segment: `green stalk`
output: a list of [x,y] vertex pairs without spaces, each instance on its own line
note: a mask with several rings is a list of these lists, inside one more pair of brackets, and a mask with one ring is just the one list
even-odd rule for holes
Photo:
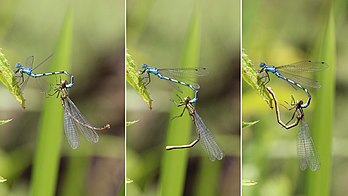
[[[182,149],[180,150],[175,150],[164,152],[161,170],[161,196],[179,196],[183,195],[188,157],[188,153],[193,149]],[[199,65],[200,47],[201,32],[200,13],[197,8],[192,17],[187,39],[183,54],[182,67],[190,67],[192,68]],[[165,145],[170,145],[187,144],[191,142],[193,133],[191,119],[186,114],[179,119],[169,120],[169,125],[168,127]],[[173,104],[170,114],[170,118],[178,115],[181,113],[183,108],[179,108]],[[183,95],[193,95],[192,90],[185,88]]]
[[[34,161],[30,191],[31,195],[40,196],[46,196],[55,195],[56,190],[57,178],[60,155],[61,143],[63,135],[63,110],[59,99],[51,98],[47,98],[44,102],[43,112],[40,120],[37,144]],[[72,41],[72,26],[73,28],[72,19],[72,10],[69,6],[65,19],[55,53],[52,65],[50,66],[50,70],[64,70],[68,71],[69,66],[71,65]]]
[[219,172],[222,166],[222,162],[220,161],[213,161],[215,162],[210,161],[207,157],[203,157],[201,162],[200,163],[199,172],[197,177],[197,181],[194,188],[195,190],[195,195],[205,196],[218,195],[217,193],[219,193],[218,186],[220,188],[218,178],[219,180]]
[[59,190],[63,190],[61,195],[72,195],[76,196],[81,195],[86,195],[86,186],[85,188],[87,174],[86,171],[90,165],[90,159],[89,157],[81,156],[70,156],[67,169],[64,173],[64,179],[62,188]]
[[323,37],[319,36],[321,38],[318,45],[315,50],[318,55],[316,59],[323,60],[329,64],[329,68],[327,70],[320,72],[319,79],[322,83],[322,87],[317,92],[317,96],[315,97],[317,104],[315,104],[311,126],[311,133],[313,137],[314,143],[318,151],[321,163],[321,167],[318,171],[314,172],[307,171],[306,182],[307,180],[306,192],[310,195],[330,195],[331,174],[332,158],[331,160],[332,144],[332,136],[334,113],[335,87],[335,76],[336,54],[335,20],[333,2],[330,9],[329,7],[327,25],[324,30]]

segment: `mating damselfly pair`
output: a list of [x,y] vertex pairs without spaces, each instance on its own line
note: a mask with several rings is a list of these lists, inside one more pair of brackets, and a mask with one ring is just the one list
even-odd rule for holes
[[[314,145],[313,139],[310,134],[309,126],[304,120],[304,113],[303,109],[309,107],[311,99],[311,95],[305,86],[315,88],[319,88],[320,86],[319,82],[310,78],[302,76],[303,74],[320,71],[325,69],[329,66],[325,62],[303,61],[297,63],[286,65],[282,65],[277,67],[268,65],[264,63],[260,63],[261,70],[259,70],[261,83],[264,87],[270,80],[268,72],[275,74],[279,78],[284,80],[293,87],[301,89],[306,93],[307,97],[307,102],[305,103],[301,100],[296,101],[292,96],[292,102],[287,110],[294,110],[292,117],[286,124],[281,120],[279,106],[275,94],[269,86],[265,89],[270,93],[275,104],[276,117],[279,124],[286,129],[292,128],[300,124],[298,135],[297,144],[297,151],[301,170],[305,170],[309,167],[313,171],[317,171],[320,167],[320,163],[319,156]],[[295,121],[291,124],[288,123],[295,119]]]
[[311,99],[311,95],[305,86],[316,88],[320,88],[320,85],[318,81],[307,77],[301,76],[303,74],[320,71],[325,69],[328,67],[327,63],[321,61],[315,62],[317,61],[303,61],[295,63],[286,65],[277,66],[267,65],[264,63],[260,63],[261,70],[259,72],[261,76],[260,78],[262,85],[266,85],[270,81],[269,72],[273,73],[275,75],[279,78],[284,80],[296,89],[296,87],[302,89],[306,94],[308,98],[306,103],[304,103],[300,106],[303,108],[307,108],[310,104]]
[[190,116],[196,127],[198,138],[191,143],[186,145],[167,146],[166,150],[182,149],[194,147],[199,141],[203,141],[202,142],[203,147],[209,156],[210,160],[220,160],[223,158],[224,154],[220,147],[218,145],[209,129],[206,126],[201,118],[198,114],[193,104],[197,103],[198,99],[198,95],[200,87],[197,83],[193,82],[193,78],[197,76],[206,76],[207,69],[202,67],[198,68],[194,68],[160,69],[153,67],[149,66],[146,64],[142,64],[143,69],[140,73],[143,77],[143,81],[145,86],[151,82],[150,74],[154,75],[161,79],[168,81],[175,89],[181,93],[184,93],[177,84],[188,87],[194,92],[194,99],[187,96],[178,103],[177,106],[180,107],[184,106],[184,110],[179,117],[183,115],[185,110],[188,110]]
[[[80,142],[77,131],[78,129],[86,139],[91,142],[96,143],[99,141],[99,137],[96,131],[104,130],[110,128],[110,125],[108,124],[101,128],[97,128],[93,126],[87,121],[79,110],[69,97],[68,89],[71,89],[74,85],[74,76],[66,71],[60,71],[41,73],[34,73],[34,70],[40,66],[52,56],[52,55],[43,61],[33,68],[34,60],[34,56],[27,57],[26,65],[24,66],[18,62],[16,65],[17,70],[14,72],[19,74],[19,84],[23,90],[28,81],[30,77],[34,78],[45,77],[64,74],[70,78],[70,83],[66,80],[62,80],[60,84],[57,84],[57,88],[55,88],[55,92],[49,96],[57,94],[57,98],[60,95],[62,105],[64,109],[64,128],[66,137],[71,147],[75,149],[79,146]],[[23,78],[25,73],[29,77]]]

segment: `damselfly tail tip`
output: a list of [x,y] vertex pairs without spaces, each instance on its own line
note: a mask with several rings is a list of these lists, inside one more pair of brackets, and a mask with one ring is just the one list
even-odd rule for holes
[[107,124],[102,128],[106,129],[110,129],[111,128],[110,124]]
[[166,150],[172,150],[174,148],[171,146],[166,146]]

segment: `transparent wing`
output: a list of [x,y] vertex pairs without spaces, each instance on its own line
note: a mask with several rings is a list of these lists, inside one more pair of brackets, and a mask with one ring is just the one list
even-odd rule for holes
[[33,66],[34,60],[34,56],[31,56],[27,57],[25,66],[28,68],[32,68]]
[[[38,68],[38,67],[42,65],[54,55],[54,53],[51,54],[45,59],[41,62],[35,67],[32,69],[34,70]],[[31,65],[31,67],[32,67],[32,66]]]
[[168,80],[167,79],[167,83],[177,90],[179,93],[183,93],[183,92],[177,84],[177,83],[172,82]]
[[25,75],[21,76],[19,80],[24,80],[24,82],[20,84],[20,91],[23,92],[28,82],[30,77],[28,76],[23,76]]
[[198,68],[179,68],[173,69],[169,68],[163,69],[158,69],[161,74],[169,76],[178,77],[191,77],[200,76],[204,76],[208,74],[207,69],[207,68],[200,67]]
[[304,86],[315,88],[320,88],[320,85],[318,81],[313,79],[301,76],[297,74],[295,74],[281,70],[282,71],[278,71],[280,74],[289,79],[292,80],[297,83]]
[[317,171],[320,167],[320,162],[318,154],[316,150],[311,135],[310,137],[310,132],[308,124],[302,119],[300,122],[300,129],[298,133],[298,144],[297,148],[300,166],[300,170],[305,170],[309,167],[312,171]]
[[207,128],[201,118],[197,113],[198,112],[194,112],[194,116],[195,120],[194,120],[198,133],[203,144],[203,146],[205,150],[208,154],[211,161],[220,160],[224,157],[224,154],[220,147],[218,145],[209,129]]
[[286,65],[284,65],[276,67],[278,71],[282,70],[289,72],[297,73],[310,72],[315,72],[323,70],[327,68],[328,66],[328,64],[324,62],[318,61],[312,61],[306,60],[308,61],[301,61],[299,62]]
[[88,123],[83,116],[76,106],[71,100],[69,97],[66,97],[66,106],[64,107],[68,108],[68,113],[71,117],[74,122],[76,127],[78,127],[81,132],[88,141],[95,143],[97,143],[99,139],[99,137],[98,135],[93,128],[93,126]]
[[176,79],[183,82],[190,84],[196,88],[196,89],[200,88],[198,84],[194,82],[194,80],[196,77],[197,76],[203,76],[207,75],[207,69],[205,68],[185,68],[179,69],[159,69],[159,72],[164,76],[166,76],[170,78]]
[[286,77],[302,85],[314,88],[320,88],[320,85],[318,81],[313,79],[308,78],[301,75],[308,73],[320,71],[326,69],[328,66],[328,64],[324,62],[316,61],[302,61],[296,63],[285,65],[280,66],[276,67],[278,72],[285,77]]
[[64,99],[65,104],[64,107],[64,128],[66,137],[68,141],[68,142],[73,149],[75,149],[79,146],[80,142],[77,133],[77,128],[75,122],[71,117],[69,109],[69,105],[66,100],[68,99]]

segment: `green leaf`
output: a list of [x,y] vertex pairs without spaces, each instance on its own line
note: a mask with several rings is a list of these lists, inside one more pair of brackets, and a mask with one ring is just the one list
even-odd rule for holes
[[257,184],[257,182],[253,180],[243,179],[242,182],[242,186],[253,186]]
[[25,108],[25,100],[22,93],[19,88],[18,83],[12,70],[11,69],[5,56],[0,49],[0,80],[11,93],[20,103],[23,109]]
[[142,78],[139,74],[139,72],[136,67],[135,63],[131,56],[127,50],[126,59],[126,79],[127,81],[136,91],[143,99],[148,105],[151,110],[152,108],[152,100],[150,97],[150,95],[146,87],[142,81]]
[[135,120],[135,121],[126,122],[126,126],[129,126],[134,124],[138,122],[139,122],[139,120]]
[[264,85],[260,84],[258,76],[258,73],[254,70],[254,66],[252,62],[249,58],[248,56],[243,49],[242,54],[242,77],[244,81],[257,91],[260,96],[267,102],[270,107],[272,107],[271,104],[271,97],[267,91]]
[[9,120],[0,120],[0,125],[2,125],[11,121],[13,120],[11,119],[7,119]]
[[131,178],[126,178],[126,184],[132,183],[134,181],[130,179]]
[[6,179],[1,176],[0,177],[0,183],[6,182],[8,180]]
[[259,122],[259,119],[258,121],[248,122],[244,122],[243,120],[242,124],[242,128],[250,127],[251,126]]

